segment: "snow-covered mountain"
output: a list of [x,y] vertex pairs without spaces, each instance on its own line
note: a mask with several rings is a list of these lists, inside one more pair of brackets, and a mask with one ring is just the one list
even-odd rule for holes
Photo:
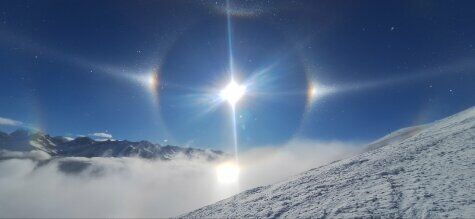
[[25,151],[38,150],[43,151],[53,156],[95,157],[137,157],[168,160],[179,156],[187,158],[203,158],[209,160],[214,160],[221,157],[225,154],[220,151],[181,147],[168,145],[164,146],[146,141],[134,142],[125,140],[121,141],[112,140],[102,141],[97,141],[87,137],[81,137],[71,140],[62,136],[55,137],[36,131],[24,130],[20,129],[9,134],[0,132],[0,149],[12,151]]
[[21,151],[40,150],[46,152],[50,154],[56,154],[56,146],[64,141],[59,137],[52,137],[48,135],[38,131],[34,131],[22,129],[19,129],[9,134],[0,132],[0,149],[15,151]]
[[450,117],[423,126],[401,129],[369,145],[367,151],[354,157],[334,162],[308,171],[276,184],[254,188],[229,198],[186,214],[181,217],[204,218],[292,217],[345,218],[381,216],[388,217],[419,218],[423,217],[436,218],[475,218],[475,106],[467,110]]

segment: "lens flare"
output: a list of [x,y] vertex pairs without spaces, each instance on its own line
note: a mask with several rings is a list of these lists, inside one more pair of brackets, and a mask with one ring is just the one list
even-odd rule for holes
[[238,182],[240,169],[236,162],[224,162],[226,163],[219,164],[216,168],[216,172],[217,180],[219,183],[226,184],[234,183]]

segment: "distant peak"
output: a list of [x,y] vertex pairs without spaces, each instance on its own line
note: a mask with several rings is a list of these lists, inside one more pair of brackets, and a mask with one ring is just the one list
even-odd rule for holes
[[94,140],[88,137],[77,137],[77,138],[69,142],[69,143],[74,144],[90,144],[95,142]]
[[16,130],[11,133],[10,134],[11,137],[18,138],[22,138],[27,137],[32,134],[34,133],[30,130],[26,130],[28,129],[21,128]]

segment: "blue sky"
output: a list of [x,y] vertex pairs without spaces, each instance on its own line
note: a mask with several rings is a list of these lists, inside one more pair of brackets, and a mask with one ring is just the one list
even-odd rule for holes
[[[475,105],[475,4],[470,1],[439,2],[403,1],[396,2],[360,1],[355,2],[331,1],[261,1],[251,2],[231,1],[229,5],[231,26],[227,25],[226,2],[196,1],[101,1],[92,3],[81,1],[0,1],[0,117],[21,122],[0,125],[0,130],[11,131],[21,126],[33,127],[55,135],[73,136],[107,132],[116,139],[147,140],[163,144],[172,144],[228,150],[232,142],[232,124],[229,104],[213,102],[214,98],[230,79],[229,52],[232,48],[235,78],[242,83],[252,82],[244,98],[238,103],[236,116],[239,142],[242,148],[281,144],[293,138],[303,138],[319,140],[369,141],[400,128],[433,121]],[[309,100],[309,86],[318,83],[317,93],[328,87],[333,91]],[[158,74],[158,83],[152,87],[140,80],[154,74]]]

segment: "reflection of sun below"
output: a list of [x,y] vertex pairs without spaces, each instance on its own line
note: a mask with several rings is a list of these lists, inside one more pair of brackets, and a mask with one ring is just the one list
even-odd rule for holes
[[239,171],[240,173],[239,166],[234,162],[227,162],[219,164],[216,168],[216,171],[217,179],[219,183],[228,184],[237,182],[239,178]]

